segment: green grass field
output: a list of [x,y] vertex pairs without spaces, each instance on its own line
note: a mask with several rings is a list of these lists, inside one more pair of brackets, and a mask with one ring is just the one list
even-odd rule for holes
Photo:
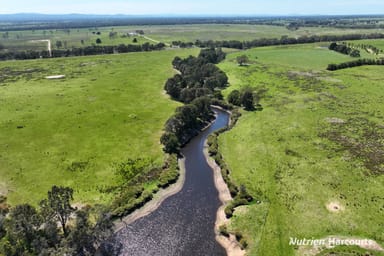
[[[318,239],[332,235],[373,239],[384,245],[384,202],[383,189],[384,181],[383,136],[384,92],[382,82],[384,78],[383,67],[362,67],[332,72],[325,71],[327,64],[347,61],[352,58],[323,48],[317,44],[297,46],[257,48],[243,52],[234,53],[227,56],[227,60],[219,65],[229,76],[231,84],[226,93],[247,85],[266,92],[261,101],[264,111],[244,112],[237,125],[230,131],[219,136],[220,150],[232,170],[232,176],[236,183],[245,185],[254,197],[261,201],[237,211],[230,227],[231,231],[241,231],[249,242],[249,255],[314,255],[306,248],[300,248],[288,245],[290,237]],[[243,54],[249,55],[251,65],[243,67],[237,65],[236,56]],[[366,250],[353,248],[344,253],[335,255],[358,255]],[[371,252],[375,255],[384,255],[377,252]]]
[[[0,42],[5,48],[17,50],[24,49],[32,49],[39,50],[46,49],[46,43],[30,42],[34,40],[50,39],[52,43],[52,48],[55,49],[56,45],[56,41],[62,41],[64,48],[80,47],[95,44],[97,37],[101,39],[103,45],[107,45],[130,44],[135,36],[125,37],[128,33],[134,32],[137,30],[143,30],[146,36],[152,39],[166,43],[170,43],[174,41],[194,42],[197,40],[207,41],[205,40],[250,40],[264,38],[279,38],[283,36],[295,37],[315,35],[367,34],[372,33],[383,33],[384,29],[344,29],[321,27],[307,27],[292,31],[283,26],[258,25],[238,24],[200,24],[198,25],[157,25],[135,26],[121,26],[78,29],[60,30],[39,30],[17,31],[11,31],[5,36],[5,32],[0,32]],[[153,42],[137,36],[138,43]],[[110,38],[109,36],[111,32],[116,32],[118,36]],[[100,35],[95,34],[100,31]]]
[[[53,184],[69,186],[75,190],[75,202],[86,203],[95,203],[108,202],[110,195],[99,193],[97,189],[116,183],[113,164],[123,162],[128,158],[149,157],[159,164],[163,162],[163,153],[159,141],[164,123],[174,111],[178,103],[171,101],[163,91],[164,83],[174,72],[170,63],[175,56],[186,56],[197,53],[197,50],[170,50],[166,51],[90,57],[26,61],[9,61],[0,63],[0,194],[7,194],[9,203],[16,204],[27,202],[35,204],[44,197]],[[51,75],[66,75],[64,79],[51,80],[44,78]]]
[[[101,28],[97,28],[58,30],[34,30],[18,31],[0,32],[0,43],[8,50],[47,50],[47,43],[43,42],[39,42],[39,40],[51,40],[51,45],[52,49],[69,49],[76,47],[81,47],[95,45],[98,38],[101,39],[101,45],[137,44],[142,44],[146,42],[153,43],[153,42],[143,38],[138,35],[129,35],[129,33],[134,33],[138,27],[117,27],[116,29],[111,27],[103,27]],[[57,41],[61,41],[61,46],[58,48]],[[133,38],[137,38],[137,43],[133,43]],[[116,33],[116,35],[111,37],[109,33]]]

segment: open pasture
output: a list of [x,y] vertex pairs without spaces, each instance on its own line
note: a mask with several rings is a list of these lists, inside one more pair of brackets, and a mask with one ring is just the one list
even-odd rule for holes
[[[320,239],[330,236],[348,237],[372,239],[384,246],[383,226],[384,200],[383,194],[384,176],[383,140],[384,136],[383,126],[384,110],[383,104],[384,92],[382,82],[384,78],[382,66],[361,67],[331,72],[325,70],[326,64],[347,61],[350,57],[321,48],[321,45],[311,44],[310,45],[261,48],[230,54],[225,62],[219,65],[229,76],[231,84],[226,93],[245,86],[250,86],[263,95],[260,102],[263,107],[263,111],[251,112],[244,112],[237,125],[230,131],[220,136],[220,150],[232,171],[232,176],[237,184],[244,184],[248,190],[259,202],[236,211],[230,230],[241,231],[249,242],[249,255],[315,255],[320,252],[311,250],[307,247],[289,245],[290,238]],[[368,250],[355,247],[330,249],[326,252],[344,252],[336,255],[349,255],[354,252],[364,253]],[[243,54],[248,55],[251,65],[240,67],[236,61],[236,57]],[[383,255],[383,252],[371,251],[372,255]]]
[[[75,194],[75,201],[83,203],[100,203],[110,201],[109,194],[100,193],[100,189],[115,184],[114,164],[125,161],[129,158],[148,157],[161,165],[164,156],[159,141],[164,123],[174,111],[178,103],[169,100],[163,91],[164,83],[174,72],[170,64],[174,56],[185,56],[196,54],[197,50],[172,50],[165,51],[89,57],[25,61],[0,62],[0,193],[7,195],[9,203],[13,204],[27,202],[35,204],[43,197],[53,184],[73,187]],[[53,75],[66,75],[60,79],[46,79]]]

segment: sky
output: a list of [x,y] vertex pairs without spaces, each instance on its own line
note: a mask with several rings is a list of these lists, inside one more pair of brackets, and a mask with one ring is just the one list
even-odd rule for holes
[[384,0],[305,0],[239,0],[235,1],[227,0],[191,0],[187,1],[177,0],[74,0],[0,0],[0,14],[27,13],[66,14],[70,13],[93,14],[119,14],[142,15],[196,15],[200,14],[205,15],[337,15],[360,14],[384,14]]

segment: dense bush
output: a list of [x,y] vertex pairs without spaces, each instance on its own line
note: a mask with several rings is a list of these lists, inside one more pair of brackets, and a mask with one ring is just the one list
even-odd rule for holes
[[227,229],[227,226],[224,224],[220,226],[219,229],[219,234],[224,236],[228,238],[230,235]]
[[[31,255],[77,255],[81,256],[90,255],[95,255],[101,243],[111,236],[113,231],[113,224],[109,214],[104,209],[98,208],[85,207],[81,209],[75,209],[71,205],[73,189],[66,187],[61,187],[53,186],[46,199],[42,200],[38,207],[27,204],[17,205],[11,208],[9,214],[5,215],[0,212],[0,254],[6,256]],[[107,255],[118,255],[119,251],[111,252]],[[61,224],[59,228],[58,223]]]
[[344,43],[342,44],[338,44],[334,42],[330,44],[329,49],[346,55],[350,55],[352,57],[360,57],[360,53],[359,51],[348,46]]
[[354,61],[346,62],[338,64],[329,64],[327,68],[327,70],[332,71],[349,68],[367,65],[384,65],[384,59],[382,58],[380,59],[359,59]]
[[186,59],[182,59],[178,57],[175,58],[172,63],[175,69],[179,70],[181,74],[177,74],[173,77],[168,79],[164,87],[168,94],[174,99],[188,104],[198,97],[207,96],[215,96],[220,98],[220,94],[215,90],[225,88],[228,83],[228,78],[224,72],[214,65],[225,58],[225,54],[219,49],[210,48],[212,49],[202,49],[198,57],[194,57],[190,56]]
[[164,146],[163,150],[167,153],[178,153],[181,146],[188,142],[191,138],[197,135],[199,131],[211,121],[214,117],[211,108],[211,104],[216,103],[224,106],[228,105],[222,101],[221,89],[227,86],[228,78],[224,72],[214,65],[225,58],[225,55],[221,49],[208,48],[210,49],[202,49],[198,57],[194,57],[190,56],[184,59],[177,57],[172,61],[174,68],[179,70],[181,74],[177,74],[166,82],[164,88],[171,97],[186,104],[184,106],[177,108],[174,115],[168,119],[165,125],[165,131],[160,140]]

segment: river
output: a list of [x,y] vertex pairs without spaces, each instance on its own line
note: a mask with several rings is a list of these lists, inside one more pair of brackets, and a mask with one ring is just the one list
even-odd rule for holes
[[156,211],[130,224],[116,233],[115,239],[123,245],[123,247],[120,255],[129,256],[225,256],[226,254],[225,250],[215,241],[214,225],[216,217],[216,213],[221,203],[220,203],[217,190],[214,184],[213,176],[213,172],[207,163],[203,151],[206,137],[214,131],[226,126],[229,120],[229,114],[223,111],[215,109],[217,117],[210,127],[202,132],[188,143],[181,151],[185,158],[186,175],[184,186],[180,192],[166,199]]

